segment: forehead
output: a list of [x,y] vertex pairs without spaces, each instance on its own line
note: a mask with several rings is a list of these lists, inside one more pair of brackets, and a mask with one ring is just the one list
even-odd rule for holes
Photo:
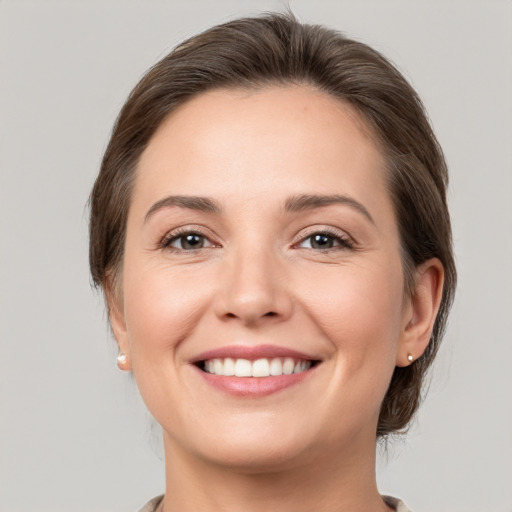
[[368,128],[357,112],[347,104],[313,88],[304,86],[274,86],[257,90],[221,89],[201,94],[184,104],[166,118],[154,135],[139,162],[133,200],[148,202],[165,193],[213,196],[221,200],[235,197],[269,199],[281,192],[289,195],[305,193],[325,194],[340,193],[355,195],[362,199],[376,192],[387,195],[384,179],[385,162]]

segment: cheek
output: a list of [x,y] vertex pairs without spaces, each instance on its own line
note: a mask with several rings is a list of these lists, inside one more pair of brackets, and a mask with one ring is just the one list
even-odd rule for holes
[[318,326],[339,352],[345,353],[347,362],[359,366],[376,359],[388,359],[394,366],[396,347],[402,320],[403,281],[400,263],[385,267],[380,265],[359,267],[355,266],[331,269],[328,275],[317,281],[323,285],[311,287],[307,293],[307,307]]
[[133,265],[132,268],[137,268],[137,273],[127,273],[125,281],[125,313],[126,325],[134,358],[140,357],[149,358],[152,354],[157,358],[161,352],[176,346],[194,329],[203,313],[209,302],[209,292],[204,286],[204,274],[198,273],[191,274],[177,268],[153,267],[149,266],[142,269]]

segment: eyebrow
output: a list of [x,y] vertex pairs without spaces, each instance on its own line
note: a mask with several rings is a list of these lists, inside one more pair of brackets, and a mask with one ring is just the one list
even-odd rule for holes
[[318,208],[335,204],[341,204],[349,206],[353,208],[366,217],[372,224],[376,225],[374,219],[364,205],[350,196],[342,195],[307,195],[303,194],[290,197],[285,201],[285,211],[290,212],[298,212]]
[[[345,195],[312,195],[303,194],[291,196],[285,201],[285,211],[293,213],[327,206],[335,204],[340,204],[347,205],[355,209],[366,217],[369,221],[375,225],[375,221],[364,205],[353,198]],[[146,214],[144,221],[145,222],[158,211],[165,208],[175,206],[203,212],[217,214],[221,213],[222,209],[219,203],[215,200],[209,197],[176,195],[166,197],[153,204]]]
[[208,213],[213,213],[217,214],[221,212],[221,207],[214,199],[206,197],[192,196],[185,196],[177,195],[175,196],[169,196],[162,199],[153,204],[146,214],[144,221],[145,222],[158,211],[164,208],[176,206]]

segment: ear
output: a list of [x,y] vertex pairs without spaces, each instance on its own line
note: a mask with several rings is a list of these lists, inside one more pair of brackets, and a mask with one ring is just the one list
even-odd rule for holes
[[131,371],[131,363],[130,350],[124,312],[124,303],[122,290],[114,278],[108,277],[105,282],[103,287],[108,311],[110,325],[119,349],[119,355],[117,362],[120,369],[124,371]]
[[433,258],[425,262],[416,269],[414,288],[405,308],[404,326],[398,350],[396,364],[401,368],[409,365],[423,354],[429,343],[432,331],[438,312],[442,296],[444,280],[444,268],[439,259]]

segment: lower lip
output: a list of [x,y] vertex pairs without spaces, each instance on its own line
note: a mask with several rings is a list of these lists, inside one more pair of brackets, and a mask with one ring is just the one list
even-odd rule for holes
[[280,391],[302,382],[310,376],[315,367],[297,374],[263,377],[242,377],[224,376],[207,373],[196,367],[195,367],[205,381],[210,385],[224,392],[235,396],[248,397],[263,397]]

